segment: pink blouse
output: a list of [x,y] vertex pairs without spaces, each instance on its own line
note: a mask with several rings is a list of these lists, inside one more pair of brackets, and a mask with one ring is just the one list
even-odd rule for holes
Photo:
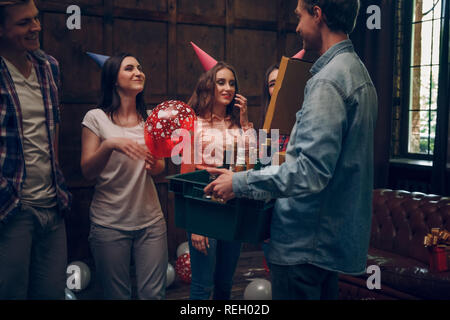
[[[222,118],[214,114],[213,113],[212,118],[206,118],[198,117],[194,129],[194,133],[191,156],[192,164],[213,167],[223,166],[224,149],[227,148],[231,151],[233,150],[234,141],[238,142],[240,138],[243,141],[244,136],[247,136],[245,143],[246,149],[254,142],[256,146],[256,136],[252,135],[250,130],[248,133],[247,130],[253,128],[253,124],[251,122],[247,127],[242,128],[232,123],[230,115]],[[181,172],[185,172],[192,171],[192,167],[189,171],[182,163]]]

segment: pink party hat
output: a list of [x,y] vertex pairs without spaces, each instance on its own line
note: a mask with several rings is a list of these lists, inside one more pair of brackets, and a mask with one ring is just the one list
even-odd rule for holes
[[201,63],[205,71],[207,71],[214,67],[217,63],[217,61],[196,45],[191,41],[190,44],[191,44]]
[[300,59],[304,59],[303,58],[305,54],[305,49],[300,50],[297,54],[295,54],[292,58]]

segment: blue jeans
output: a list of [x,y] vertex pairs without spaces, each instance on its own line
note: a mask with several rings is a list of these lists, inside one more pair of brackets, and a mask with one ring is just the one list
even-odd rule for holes
[[164,299],[168,260],[168,254],[165,219],[162,219],[152,225],[143,229],[132,231],[126,231],[108,228],[92,223],[89,238],[91,250],[95,261],[96,271],[98,277],[102,285],[105,299],[122,300],[128,300],[132,297],[130,272],[131,264],[131,258],[134,258],[136,270],[137,292],[138,299]]
[[67,251],[65,221],[58,212],[58,208],[40,208],[22,205],[18,212],[14,214],[6,224],[0,226],[0,300],[16,299],[63,300],[65,296],[64,289],[66,285]]
[[190,300],[206,300],[210,298],[212,291],[214,291],[213,300],[229,300],[230,298],[234,275],[239,258],[241,249],[241,242],[220,240],[209,238],[209,247],[206,255],[194,248],[191,241],[191,233],[188,234],[192,278],[190,288]]

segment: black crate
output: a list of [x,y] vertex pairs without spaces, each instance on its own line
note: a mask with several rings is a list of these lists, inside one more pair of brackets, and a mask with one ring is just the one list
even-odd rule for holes
[[206,196],[203,191],[204,187],[210,183],[210,174],[205,170],[188,173],[175,175],[166,178],[169,180],[169,190],[175,193],[175,223],[177,227],[185,229],[189,232],[204,235],[212,238],[224,240],[235,240],[253,243],[257,243],[269,238],[271,216],[274,205],[274,200],[267,202],[243,198],[236,198],[231,200],[226,203],[219,203]]

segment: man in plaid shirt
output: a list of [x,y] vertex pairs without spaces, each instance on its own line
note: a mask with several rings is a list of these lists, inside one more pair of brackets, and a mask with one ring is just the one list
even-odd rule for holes
[[39,33],[41,29],[37,9],[33,0],[0,0],[0,299],[64,299],[65,295],[64,291],[66,279],[67,251],[65,224],[63,215],[69,208],[71,197],[64,182],[57,160],[57,127],[59,120],[59,103],[58,92],[59,70],[57,61],[39,49]]

